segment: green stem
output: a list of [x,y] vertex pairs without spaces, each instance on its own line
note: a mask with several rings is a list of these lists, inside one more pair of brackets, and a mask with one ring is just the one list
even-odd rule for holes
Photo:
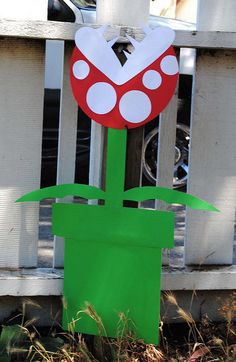
[[126,155],[126,151],[127,129],[120,130],[109,128],[108,131],[107,156],[106,163],[106,205],[121,207],[123,206],[123,197],[124,189],[125,171]]

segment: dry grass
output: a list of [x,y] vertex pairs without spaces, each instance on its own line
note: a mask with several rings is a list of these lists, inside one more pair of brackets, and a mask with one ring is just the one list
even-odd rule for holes
[[[212,323],[205,314],[200,323],[196,323],[190,313],[181,308],[173,293],[168,292],[165,296],[165,300],[176,308],[177,313],[184,323],[180,325],[168,326],[161,322],[160,327],[161,342],[159,346],[144,344],[134,338],[127,329],[129,322],[124,314],[120,314],[120,323],[118,327],[118,339],[113,339],[96,336],[82,336],[74,331],[72,322],[70,333],[65,333],[54,326],[47,336],[41,335],[34,326],[35,320],[24,322],[24,316],[26,305],[31,305],[28,299],[23,306],[22,324],[6,327],[5,332],[5,337],[10,333],[5,351],[3,348],[2,335],[0,341],[0,360],[5,362],[18,361],[34,362],[38,361],[49,362],[106,362],[110,361],[119,362],[197,362],[205,361],[212,362],[222,361],[229,362],[236,362],[236,330],[234,322],[236,317],[236,295],[234,291],[229,299],[225,300],[218,313],[224,318],[225,322],[218,324]],[[95,320],[100,331],[104,330],[101,319],[88,303],[85,310],[78,313],[78,319],[81,313],[85,313]],[[14,327],[14,331],[9,327]]]

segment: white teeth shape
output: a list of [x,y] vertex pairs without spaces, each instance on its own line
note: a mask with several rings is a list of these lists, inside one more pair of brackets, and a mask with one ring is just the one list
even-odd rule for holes
[[140,44],[140,42],[136,41],[137,40],[133,38],[127,34],[126,35],[126,36],[132,45],[136,48],[138,48],[138,47]]
[[75,42],[77,47],[88,60],[98,69],[102,72],[109,78],[113,80],[114,78],[121,69],[121,65],[113,50],[102,35],[103,31],[99,31],[89,27],[84,27],[79,29],[76,33],[75,38]]
[[105,25],[101,26],[101,27],[96,29],[96,30],[100,35],[104,35],[104,34],[108,27],[107,25]]
[[116,42],[119,38],[120,37],[117,37],[109,41],[108,42],[109,46],[112,47]]
[[142,27],[142,29],[147,36],[150,32],[151,33],[152,30],[148,27],[144,27],[146,26]]
[[81,28],[76,32],[75,39],[76,46],[82,53],[93,65],[107,76],[113,82],[118,85],[122,85],[134,77],[149,66],[156,60],[170,47],[174,40],[175,34],[173,30],[167,27],[159,27],[152,30],[149,29],[146,37],[140,42],[138,42],[127,34],[127,37],[135,48],[135,49],[131,54],[127,54],[127,60],[123,67],[118,59],[115,55],[111,46],[114,40],[107,42],[103,36],[104,31],[106,30],[106,26],[102,26],[101,28],[97,29],[86,27]]
[[121,71],[115,76],[113,81],[117,84],[120,85],[125,83],[134,77],[149,66],[156,60],[170,47],[173,42],[175,37],[175,33],[172,29],[165,27],[158,27],[153,30],[140,42],[138,47],[131,54],[129,58],[124,65]]

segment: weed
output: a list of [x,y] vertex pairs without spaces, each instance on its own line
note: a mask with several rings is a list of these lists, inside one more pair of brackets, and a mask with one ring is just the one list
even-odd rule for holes
[[[236,331],[234,321],[236,314],[236,295],[234,291],[229,299],[225,300],[219,310],[219,314],[224,318],[225,322],[219,324],[213,323],[205,314],[200,323],[196,323],[192,315],[181,307],[173,293],[169,292],[165,295],[166,301],[175,307],[178,315],[183,321],[187,333],[184,333],[182,323],[168,328],[175,328],[174,334],[175,338],[168,331],[162,320],[160,324],[160,331],[161,341],[160,346],[146,345],[136,339],[132,331],[134,327],[127,314],[121,313],[117,329],[118,338],[114,339],[99,336],[87,336],[76,333],[71,322],[69,332],[64,331],[58,327],[51,329],[47,335],[41,334],[34,325],[35,319],[26,321],[26,305],[31,306],[33,301],[25,300],[22,307],[21,324],[15,324],[7,326],[3,326],[0,338],[0,362],[9,362],[13,361],[26,362],[128,362],[197,362],[205,361],[212,362],[236,362]],[[78,320],[83,312],[97,322],[98,331],[104,333],[104,328],[101,319],[90,305],[86,303],[84,310],[78,312]],[[175,337],[177,333],[182,333],[182,342]],[[33,304],[37,309],[41,306]]]

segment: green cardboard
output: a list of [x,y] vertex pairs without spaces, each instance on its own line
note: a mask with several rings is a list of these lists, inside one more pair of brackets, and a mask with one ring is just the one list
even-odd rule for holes
[[63,185],[58,185],[45,188],[33,191],[24,195],[16,201],[19,202],[38,201],[49,198],[63,198],[69,196],[75,196],[87,199],[104,199],[105,195],[104,191],[96,187],[87,185],[79,184],[61,184]]
[[[22,197],[16,201],[38,201],[44,198],[61,198],[67,196],[78,196],[89,199],[101,199],[105,201],[105,205],[92,205],[57,203],[53,205],[53,230],[54,234],[65,238],[64,289],[63,328],[71,331],[71,324],[76,332],[114,337],[119,337],[120,315],[126,315],[128,322],[128,329],[138,338],[147,343],[158,343],[158,332],[160,305],[161,255],[161,248],[174,247],[174,212],[128,208],[123,206],[123,200],[143,201],[147,199],[159,199],[168,203],[182,203],[192,208],[213,211],[218,211],[214,206],[194,196],[173,190],[156,187],[142,187],[124,191],[125,164],[126,154],[126,130],[108,129],[108,136],[106,171],[106,182],[105,191],[92,186],[71,184],[59,185],[34,191]],[[102,320],[102,329],[95,319],[82,312],[86,307],[88,303]]]
[[124,313],[130,321],[129,329],[134,335],[148,343],[157,343],[160,306],[160,287],[161,247],[173,247],[174,213],[170,212],[157,212],[150,210],[87,205],[65,204],[53,204],[53,232],[57,235],[65,237],[66,246],[65,251],[64,296],[66,303],[63,315],[63,325],[66,330],[70,329],[69,325],[72,320],[78,320],[73,327],[78,332],[89,334],[99,335],[97,322],[82,312],[78,315],[78,311],[85,309],[85,302],[89,302],[101,319],[104,327],[100,334],[111,337],[117,337],[119,318],[119,313]]
[[180,204],[185,205],[193,209],[220,212],[217,208],[211,204],[193,195],[178,191],[162,187],[144,186],[146,187],[139,187],[133,188],[124,192],[123,198],[126,200],[130,200],[140,202],[147,200],[156,199],[163,201],[169,204]]

